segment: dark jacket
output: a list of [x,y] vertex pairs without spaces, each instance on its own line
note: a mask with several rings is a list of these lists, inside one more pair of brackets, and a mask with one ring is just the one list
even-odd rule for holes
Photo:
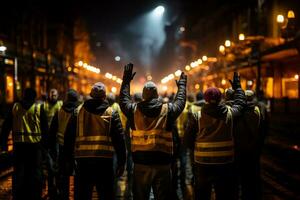
[[[129,122],[131,129],[135,131],[134,118],[134,110],[136,106],[138,110],[139,108],[143,114],[148,117],[156,117],[160,114],[163,102],[158,98],[147,101],[143,101],[139,103],[135,103],[131,100],[130,93],[130,83],[123,81],[122,84],[120,94],[120,106],[122,111],[126,116]],[[172,131],[176,120],[183,110],[185,106],[186,98],[186,80],[180,80],[178,83],[178,90],[175,98],[173,102],[168,104],[167,127],[165,128],[169,131]],[[160,152],[154,152],[138,151],[132,153],[134,163],[149,165],[162,164],[170,164],[172,161],[172,156],[166,153]]]
[[261,119],[260,112],[255,111],[255,102],[247,102],[246,106],[243,113],[240,117],[236,118],[234,122],[235,126],[234,127],[234,137],[236,153],[236,157],[239,158],[240,156],[244,156],[246,158],[250,156],[253,158],[258,156],[258,154],[260,151],[260,144],[261,137],[260,130],[260,126],[262,118]]
[[[126,157],[126,151],[124,134],[121,121],[119,117],[119,115],[117,111],[113,111],[112,114],[111,125],[110,134],[113,146],[117,157],[117,161],[119,166],[123,166],[125,165]],[[76,136],[77,120],[77,116],[73,115],[70,120],[69,125],[68,123],[67,129],[71,129],[65,135],[65,146],[68,146],[68,149],[65,149],[66,153],[74,153],[74,148]],[[109,104],[106,100],[104,101],[93,99],[89,99],[84,102],[83,107],[84,108],[89,112],[95,114],[101,114],[105,112],[105,111],[109,106]],[[102,158],[105,159],[107,158]]]
[[[57,147],[57,135],[59,123],[58,118],[58,112],[56,112],[55,115],[52,120],[49,131],[49,138],[47,142],[48,143],[48,147],[52,153],[52,155],[56,156],[55,152]],[[62,109],[66,112],[74,115],[75,108],[76,109],[79,105],[79,103],[77,102],[64,102],[64,103],[61,109]],[[64,143],[64,147],[62,149],[60,146],[60,151],[64,152],[64,148],[68,149],[72,148],[68,146],[69,144],[68,140],[66,141],[67,147]],[[74,127],[70,126],[72,127],[69,126],[67,130],[66,128],[66,135],[70,135],[71,134],[67,132],[73,131]],[[70,156],[72,156],[68,154],[68,158]],[[70,121],[69,122],[70,124]]]
[[[0,137],[0,146],[3,151],[7,151],[8,148],[7,143],[9,134],[13,127],[13,118],[12,109],[11,109],[5,119],[2,126],[2,129]],[[44,145],[48,139],[48,126],[47,117],[45,112],[43,108],[43,106],[41,106],[40,115],[40,127],[41,125],[42,138],[41,143]],[[20,103],[24,109],[28,110],[32,105],[35,102],[30,102],[22,100]]]
[[[202,107],[201,112],[206,114],[214,118],[226,121],[226,118],[228,110],[227,106],[223,103],[219,103],[221,104],[206,104]],[[193,117],[188,122],[187,127],[185,131],[184,142],[187,148],[191,149],[193,152],[195,143],[196,136],[199,130],[197,118]],[[232,107],[230,108],[232,113],[233,119],[242,114],[243,107],[244,107],[246,102],[245,97],[244,91],[240,88],[235,91],[234,98],[234,102]]]

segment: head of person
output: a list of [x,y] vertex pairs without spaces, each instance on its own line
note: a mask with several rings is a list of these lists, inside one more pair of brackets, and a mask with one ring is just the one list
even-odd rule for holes
[[98,82],[96,83],[92,86],[92,88],[90,93],[90,97],[93,99],[98,100],[104,100],[106,97],[106,87],[102,82]]
[[203,93],[204,92],[200,91],[196,94],[196,100],[199,101],[203,100],[204,98]]
[[255,95],[254,91],[250,90],[245,90],[246,101],[249,102],[250,102],[254,101]]
[[71,102],[75,103],[79,101],[79,95],[76,90],[72,89],[68,89],[66,93],[65,102]]
[[226,90],[225,88],[224,97],[225,101],[228,101],[233,100],[234,94],[234,90],[231,88],[227,88]]
[[49,93],[49,101],[52,102],[56,102],[58,98],[58,91],[55,89],[51,89]]
[[27,102],[34,102],[37,96],[37,94],[35,90],[36,89],[30,88],[26,88],[24,91],[23,96],[23,100]]
[[142,101],[143,100],[142,93],[134,93],[133,97],[133,101],[137,103]]
[[222,95],[221,91],[217,88],[215,87],[211,87],[207,89],[204,93],[204,97],[205,101],[209,104],[216,104],[216,105],[220,103]]
[[143,89],[142,96],[143,100],[147,101],[158,98],[158,94],[157,87],[155,83],[151,81],[149,81],[145,83]]
[[106,98],[109,104],[110,105],[114,104],[116,102],[116,98],[115,94],[111,93],[109,93]]
[[194,102],[194,94],[188,94],[187,97],[187,101],[190,102]]

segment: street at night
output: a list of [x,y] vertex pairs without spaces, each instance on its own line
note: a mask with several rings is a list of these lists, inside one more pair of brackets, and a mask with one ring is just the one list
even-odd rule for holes
[[87,200],[91,199],[111,200],[115,199],[130,200],[274,200],[300,199],[300,124],[300,4],[295,0],[162,0],[60,1],[12,0],[3,4],[0,14],[0,106],[0,200]]

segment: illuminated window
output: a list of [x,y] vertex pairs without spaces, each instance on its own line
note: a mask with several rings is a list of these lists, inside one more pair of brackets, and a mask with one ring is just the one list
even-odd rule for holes
[[12,103],[14,99],[14,92],[13,81],[13,77],[10,75],[9,74],[6,78],[6,102],[8,103]]
[[294,78],[282,78],[282,93],[283,97],[294,98],[298,98],[298,89],[299,91],[298,84],[298,80],[293,77]]

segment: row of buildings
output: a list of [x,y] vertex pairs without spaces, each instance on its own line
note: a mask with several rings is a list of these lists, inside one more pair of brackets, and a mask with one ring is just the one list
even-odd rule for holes
[[[184,45],[184,47],[189,46],[193,53],[188,63],[184,66],[178,66],[176,70],[184,71],[190,75],[188,86],[190,92],[195,92],[199,90],[204,90],[210,86],[214,86],[224,89],[231,86],[228,80],[232,77],[233,71],[238,70],[242,79],[242,84],[243,88],[253,89],[258,93],[271,100],[272,104],[271,106],[280,111],[290,110],[299,112],[298,107],[300,95],[300,82],[299,78],[300,72],[300,7],[297,1],[257,0],[248,0],[246,1],[216,6],[214,12],[204,14],[194,15],[189,20],[183,23],[185,28],[184,36],[178,42]],[[162,79],[162,88],[174,88],[173,81],[167,81],[173,77],[176,77],[176,73],[171,73]]]
[[[102,73],[98,67],[94,67],[87,64],[93,62],[94,56],[90,49],[89,36],[86,26],[83,20],[79,17],[70,9],[64,9],[57,7],[50,8],[46,6],[30,4],[25,4],[24,6],[14,7],[8,10],[3,10],[0,14],[1,19],[6,19],[0,21],[0,104],[2,108],[20,98],[25,87],[31,87],[36,88],[39,98],[52,88],[57,88],[62,95],[68,88],[77,89],[80,93],[87,94],[92,84],[99,80],[105,82],[111,87],[120,85],[119,84],[106,78]],[[76,64],[80,61],[84,63],[80,65]]]

